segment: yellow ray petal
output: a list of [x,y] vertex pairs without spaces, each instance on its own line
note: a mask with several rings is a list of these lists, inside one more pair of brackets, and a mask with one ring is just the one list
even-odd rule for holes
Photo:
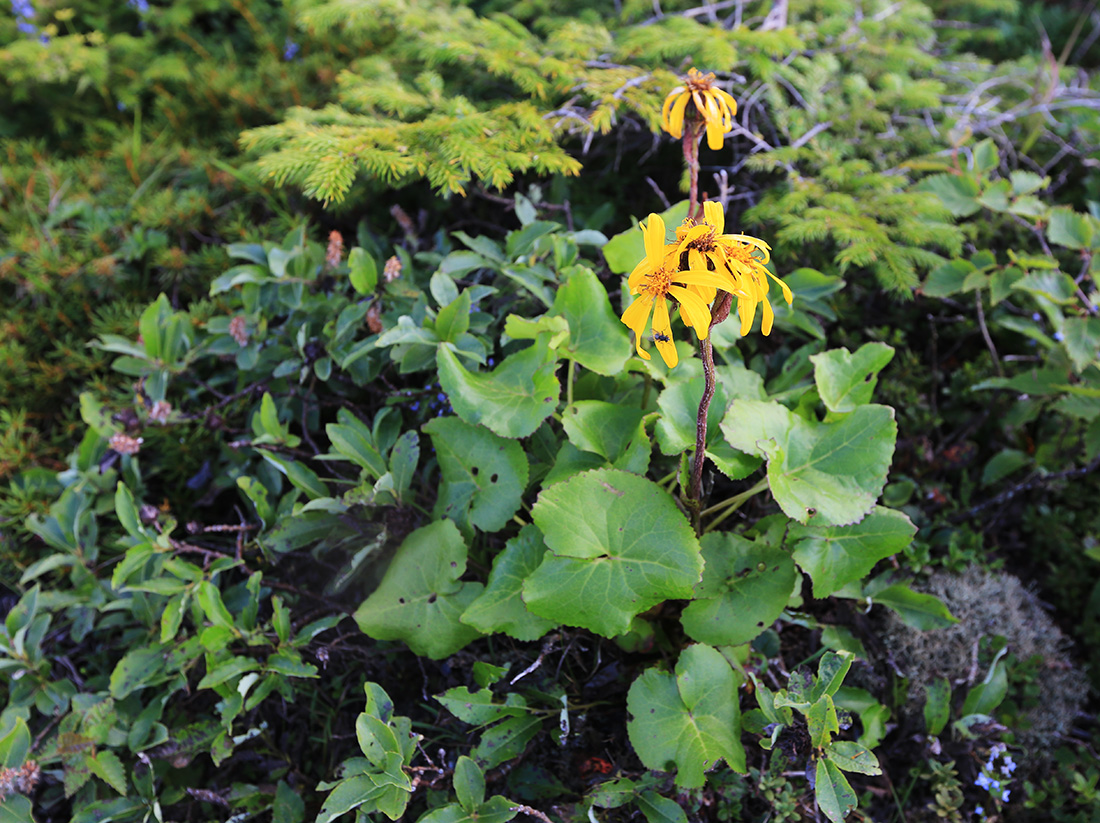
[[713,227],[715,235],[719,236],[723,234],[724,226],[724,211],[720,202],[707,200],[703,203],[704,211],[704,219],[706,223]]
[[676,100],[669,114],[669,124],[667,130],[672,137],[678,139],[682,138],[685,113],[686,107],[692,96],[685,91]]
[[756,301],[750,297],[744,298],[738,297],[737,309],[741,322],[740,335],[743,337],[747,336],[751,329],[755,313],[755,309]]
[[790,288],[780,279],[769,271],[766,272],[769,277],[780,285],[784,298],[788,305],[791,305],[793,300],[793,294]]
[[769,302],[766,297],[762,302],[762,320],[761,331],[764,336],[770,335],[774,319],[774,312]]
[[708,336],[711,317],[709,308],[699,295],[683,287],[672,285],[669,289],[669,294],[677,299],[680,303],[682,316],[687,324],[693,327],[700,339],[704,339]]
[[725,103],[729,110],[731,118],[737,114],[737,104],[736,99],[722,89],[716,88],[713,90],[718,94],[720,99]]
[[671,131],[670,112],[674,104],[678,99],[687,92],[683,85],[672,90],[665,98],[662,109],[662,127],[667,131]]
[[681,272],[676,275],[676,281],[687,286],[707,286],[737,294],[741,290],[738,283],[730,276],[724,272],[712,271],[704,269],[693,268],[687,272]]
[[647,224],[644,229],[644,243],[646,254],[646,258],[653,270],[659,267],[663,260],[665,240],[665,225],[662,218],[655,213],[651,213]]
[[652,297],[648,295],[642,295],[632,302],[620,318],[633,332],[635,336],[636,349],[639,356],[646,360],[650,359],[650,355],[641,348],[641,338],[648,320],[653,301]]
[[654,341],[657,348],[668,368],[674,368],[678,363],[678,355],[675,345],[672,340],[670,319],[666,300],[663,296],[657,298],[655,302],[653,318]]

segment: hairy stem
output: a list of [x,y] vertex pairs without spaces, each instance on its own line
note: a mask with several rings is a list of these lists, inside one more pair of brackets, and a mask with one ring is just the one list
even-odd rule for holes
[[697,423],[696,444],[691,485],[691,496],[701,507],[702,499],[702,476],[705,459],[705,448],[709,407],[715,391],[716,381],[712,345],[709,337],[700,341],[700,353],[703,364],[705,384],[697,415]]

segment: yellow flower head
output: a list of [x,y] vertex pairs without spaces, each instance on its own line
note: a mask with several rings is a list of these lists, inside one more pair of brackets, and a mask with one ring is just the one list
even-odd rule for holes
[[682,320],[695,330],[701,340],[709,335],[711,313],[704,295],[708,289],[712,300],[717,289],[730,290],[737,287],[728,272],[710,271],[704,266],[680,270],[680,255],[677,244],[665,244],[665,224],[659,215],[651,214],[644,228],[645,257],[635,268],[628,280],[630,292],[638,297],[623,314],[621,320],[634,332],[638,355],[647,361],[651,356],[641,348],[641,339],[651,313],[654,342],[668,368],[677,366],[678,357],[672,337],[668,298],[678,301]]
[[682,136],[687,104],[692,100],[696,106],[692,116],[700,118],[705,122],[708,146],[713,150],[721,149],[725,134],[732,130],[732,120],[737,110],[736,101],[730,94],[714,86],[715,75],[711,73],[704,75],[695,68],[691,68],[682,86],[675,88],[665,99],[662,110],[662,128],[679,140]]

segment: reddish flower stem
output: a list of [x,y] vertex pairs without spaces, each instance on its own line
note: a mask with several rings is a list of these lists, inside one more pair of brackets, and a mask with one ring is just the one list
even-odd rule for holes
[[[693,511],[696,521],[696,532],[702,527],[697,515],[702,508],[702,475],[705,462],[705,450],[709,411],[709,407],[716,389],[716,377],[711,340],[708,332],[708,337],[700,341],[700,354],[703,364],[705,384],[697,415],[697,425],[696,442],[690,491],[690,499],[694,501]],[[712,307],[711,328],[728,317],[732,301],[732,295],[723,291]]]
[[698,199],[698,186],[699,164],[698,158],[699,148],[699,141],[702,131],[701,123],[689,122],[685,124],[685,131],[682,142],[685,163],[688,169],[690,185],[689,192],[689,205],[688,218],[697,219],[701,209]]

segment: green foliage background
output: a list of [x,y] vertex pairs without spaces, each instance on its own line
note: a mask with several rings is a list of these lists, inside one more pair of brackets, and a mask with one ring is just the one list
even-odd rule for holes
[[[311,0],[103,4],[42,2],[0,10],[0,598],[6,617],[0,635],[0,820],[336,819],[345,813],[431,821],[491,818],[704,820],[865,818],[1090,820],[1097,811],[1096,673],[1079,667],[1100,654],[1100,563],[1094,507],[1100,452],[1100,328],[1095,281],[1100,234],[1100,37],[1096,3],[954,2],[641,2]],[[715,329],[720,384],[707,435],[709,505],[699,537],[677,507],[678,474],[692,445],[701,368],[684,343],[676,371],[631,357],[622,277],[642,255],[636,220],[667,209],[671,225],[686,182],[678,146],[659,132],[660,103],[690,65],[715,71],[740,108],[722,151],[703,151],[701,188],[727,205],[727,226],[768,239],[776,270],[797,293],[769,338]],[[936,667],[937,631],[955,620],[924,584],[963,571],[1031,580],[1066,638],[1045,657],[1018,655],[1036,622],[974,628],[970,675],[952,683]],[[886,613],[922,638],[906,672]],[[982,786],[992,774],[1012,796]]]

